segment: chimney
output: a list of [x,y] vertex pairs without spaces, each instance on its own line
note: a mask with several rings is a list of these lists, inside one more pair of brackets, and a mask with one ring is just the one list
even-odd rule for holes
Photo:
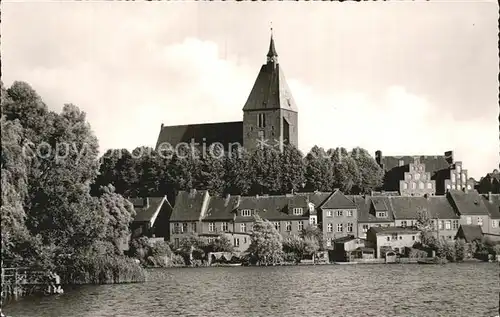
[[144,197],[143,200],[143,205],[145,209],[149,208],[149,197]]
[[492,198],[492,193],[490,190],[488,193],[488,199],[489,203],[493,203]]
[[453,158],[453,151],[446,151],[444,154],[446,160],[448,164],[452,165],[454,161]]
[[378,149],[375,153],[375,158],[378,165],[381,165],[382,163],[382,157],[383,159],[382,152],[379,150]]

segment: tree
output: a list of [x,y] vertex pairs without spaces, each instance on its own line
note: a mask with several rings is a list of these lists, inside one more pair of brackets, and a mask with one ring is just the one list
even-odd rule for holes
[[281,193],[287,193],[301,189],[305,186],[305,168],[304,159],[302,153],[296,148],[292,145],[287,145],[283,147],[283,151],[280,155],[280,159],[281,171],[280,175]]
[[351,155],[355,162],[360,173],[360,182],[358,192],[366,194],[373,190],[380,188],[383,184],[384,172],[380,166],[377,163],[373,157],[364,149],[358,147],[351,150]]
[[212,242],[208,244],[206,253],[211,252],[232,252],[234,251],[234,247],[229,238],[224,235],[221,235],[218,237]]
[[261,194],[270,194],[279,193],[283,187],[281,183],[281,174],[282,170],[279,152],[269,147],[264,147],[264,148],[255,150],[252,154],[250,160],[252,185],[250,191],[250,195]]
[[361,175],[355,160],[349,155],[345,148],[338,148],[334,150],[330,150],[326,153],[331,156],[334,167],[334,171],[335,187],[339,188],[343,193],[351,193],[352,190],[360,186],[361,182]]
[[308,226],[301,232],[301,236],[304,240],[309,238],[314,240],[317,242],[319,250],[323,250],[325,249],[324,236],[322,230],[317,227],[312,226]]
[[217,196],[222,194],[224,190],[224,163],[223,158],[220,154],[223,149],[214,147],[213,152],[215,153],[204,153],[197,161],[196,159],[195,170],[193,180],[193,188],[204,189],[209,191],[211,195]]
[[458,262],[463,261],[466,257],[466,245],[465,240],[461,239],[456,239],[455,242],[455,253],[456,261]]
[[251,238],[251,242],[248,251],[260,264],[273,264],[281,260],[283,251],[282,238],[278,231],[275,228],[268,220],[262,220],[259,216],[255,216],[255,221]]
[[207,249],[207,245],[204,239],[200,238],[197,234],[189,234],[180,241],[179,251],[184,257],[187,263],[192,263],[192,260],[196,259],[200,259],[204,258],[205,254],[205,250]]
[[430,246],[435,246],[437,243],[437,241],[433,234],[434,227],[433,226],[430,214],[426,208],[418,208],[417,213],[416,225],[417,229],[421,231],[421,241],[423,245]]
[[319,246],[318,242],[315,238],[311,237],[302,238],[298,236],[290,236],[283,241],[283,251],[287,253],[294,253],[296,256],[296,262],[301,262],[299,261],[303,259],[304,255],[308,255],[313,254],[319,250]]
[[333,189],[334,181],[334,173],[333,162],[327,154],[324,149],[314,146],[311,150],[307,155],[305,159],[305,176],[306,184],[305,188],[309,191],[329,191]]
[[245,195],[249,193],[252,182],[251,178],[252,172],[251,174],[250,156],[246,150],[241,149],[237,152],[232,152],[225,156],[225,168],[224,179],[225,187],[224,191],[226,194],[241,195]]

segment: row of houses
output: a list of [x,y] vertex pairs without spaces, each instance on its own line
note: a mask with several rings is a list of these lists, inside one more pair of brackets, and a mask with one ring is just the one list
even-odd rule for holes
[[479,227],[484,235],[500,235],[500,194],[481,195],[476,191],[451,190],[444,195],[404,196],[381,193],[363,196],[357,195],[344,195],[339,189],[332,192],[314,192],[267,196],[234,196],[218,197],[212,196],[205,190],[180,191],[172,203],[165,197],[154,197],[131,199],[137,213],[131,228],[133,237],[142,236],[161,237],[177,245],[186,236],[193,233],[211,240],[222,234],[228,236],[238,251],[245,251],[250,243],[250,235],[256,215],[271,222],[283,237],[300,234],[302,230],[310,226],[318,227],[323,231],[327,248],[332,248],[335,241],[348,237],[366,239],[370,228],[395,228],[411,230],[416,223],[419,210],[426,210],[430,216],[435,235],[445,240],[453,240],[462,225]]

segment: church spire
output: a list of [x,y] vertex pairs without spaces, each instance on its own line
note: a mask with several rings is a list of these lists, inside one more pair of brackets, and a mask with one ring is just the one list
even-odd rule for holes
[[275,47],[273,36],[273,29],[271,25],[270,31],[271,29],[271,34],[269,50],[267,56],[267,61],[268,63],[272,62],[277,63],[278,54],[277,53]]

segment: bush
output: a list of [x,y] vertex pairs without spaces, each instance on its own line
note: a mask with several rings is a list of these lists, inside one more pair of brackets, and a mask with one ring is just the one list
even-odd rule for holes
[[85,257],[81,256],[68,259],[63,267],[58,271],[64,284],[103,284],[120,283],[141,282],[145,281],[145,271],[141,266],[132,259],[124,256],[119,256],[102,255],[94,257]]
[[180,255],[176,254],[172,254],[170,258],[170,262],[172,266],[184,266],[185,264],[184,257]]
[[428,257],[428,255],[427,251],[411,248],[408,254],[409,256],[409,258],[424,258]]
[[157,241],[149,248],[150,250],[149,254],[154,257],[161,256],[170,256],[171,254],[171,250],[167,242],[163,241]]
[[283,258],[284,262],[297,262],[297,256],[296,254],[292,252],[287,252],[289,253],[284,253]]

